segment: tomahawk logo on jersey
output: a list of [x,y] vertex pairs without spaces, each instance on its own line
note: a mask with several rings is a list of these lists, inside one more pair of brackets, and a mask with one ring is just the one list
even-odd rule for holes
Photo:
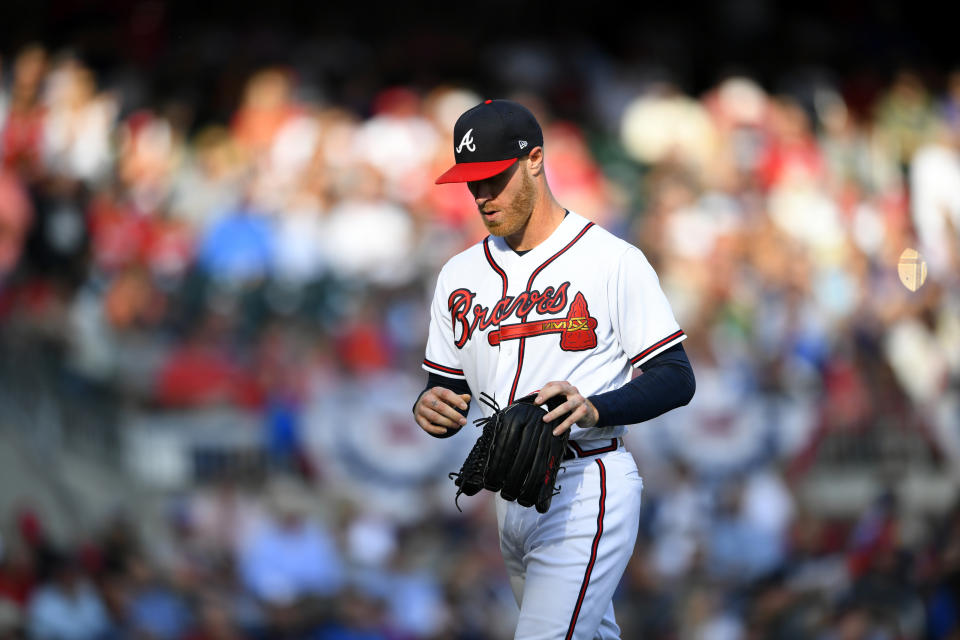
[[[632,369],[686,338],[676,322],[655,273],[641,251],[571,211],[547,240],[522,256],[511,249],[502,238],[491,236],[451,259],[440,273],[431,309],[431,323],[423,368],[448,377],[465,379],[473,392],[486,391],[505,404],[538,389],[549,380],[569,380],[586,396],[616,389],[630,380]],[[590,430],[590,439],[621,436],[623,425]],[[576,440],[579,430],[575,427],[570,436]]]

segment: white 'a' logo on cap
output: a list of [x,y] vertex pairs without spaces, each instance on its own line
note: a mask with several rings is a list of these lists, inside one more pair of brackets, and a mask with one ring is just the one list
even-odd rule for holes
[[466,132],[456,150],[457,153],[461,153],[463,148],[465,147],[471,152],[475,152],[475,145],[472,137],[472,133],[473,129],[471,128]]

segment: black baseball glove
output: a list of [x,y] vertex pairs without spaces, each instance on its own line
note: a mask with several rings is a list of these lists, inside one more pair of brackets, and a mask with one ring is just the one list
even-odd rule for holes
[[555,481],[566,447],[569,430],[556,437],[551,432],[562,422],[563,416],[547,423],[543,419],[544,415],[564,402],[567,398],[559,396],[548,399],[544,407],[533,404],[536,394],[525,396],[502,408],[484,392],[479,399],[495,411],[491,416],[474,421],[483,426],[483,431],[464,462],[460,472],[450,474],[458,488],[455,501],[463,494],[471,496],[484,489],[500,493],[505,500],[516,501],[524,507],[535,506],[538,512],[546,513],[555,492]]

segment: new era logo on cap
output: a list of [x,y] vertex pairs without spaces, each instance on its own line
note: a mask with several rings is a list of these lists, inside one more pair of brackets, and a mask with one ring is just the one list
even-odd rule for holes
[[513,165],[517,159],[543,143],[542,129],[536,119],[528,109],[518,103],[506,100],[487,100],[462,114],[454,127],[455,154],[456,164],[437,179],[436,184],[482,180],[494,176]]

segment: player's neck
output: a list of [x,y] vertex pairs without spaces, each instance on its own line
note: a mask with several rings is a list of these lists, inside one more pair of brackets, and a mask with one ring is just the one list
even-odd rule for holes
[[520,231],[504,238],[507,243],[514,251],[522,252],[531,250],[547,239],[563,221],[566,211],[553,197],[547,189],[538,200],[527,223]]

